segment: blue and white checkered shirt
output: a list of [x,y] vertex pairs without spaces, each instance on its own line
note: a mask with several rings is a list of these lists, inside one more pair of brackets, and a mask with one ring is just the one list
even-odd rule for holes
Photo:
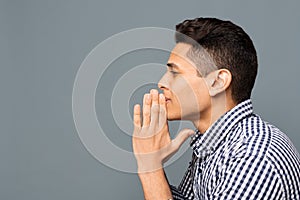
[[242,102],[226,113],[221,117],[203,134],[196,130],[191,140],[190,144],[193,151],[192,160],[178,188],[170,186],[174,199],[227,199],[265,199],[269,200],[278,199],[300,199],[300,158],[299,154],[287,136],[274,126],[262,120],[258,115],[254,114],[251,99]]

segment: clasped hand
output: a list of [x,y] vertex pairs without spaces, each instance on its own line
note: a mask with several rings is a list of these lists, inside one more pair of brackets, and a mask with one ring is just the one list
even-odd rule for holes
[[194,133],[194,131],[190,129],[184,129],[179,133],[175,139],[171,140],[169,130],[168,128],[166,102],[163,94],[159,94],[157,90],[152,89],[150,93],[144,95],[143,104],[143,108],[141,112],[141,106],[137,103],[134,107],[133,122],[134,120],[134,130],[132,139],[133,149],[137,161],[138,167],[138,173],[154,171],[162,168],[164,162],[168,160],[172,155],[177,152],[180,147],[188,137]]

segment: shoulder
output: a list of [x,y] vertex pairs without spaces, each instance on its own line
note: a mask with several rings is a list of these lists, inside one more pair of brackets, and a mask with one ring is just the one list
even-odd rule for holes
[[[252,160],[247,164],[252,165],[252,169],[261,170],[260,174],[266,173],[264,170],[268,168],[279,181],[286,196],[289,197],[298,196],[300,192],[300,157],[298,152],[288,136],[275,126],[261,119],[261,117],[255,114],[244,119],[239,123],[238,128],[240,131],[236,144],[241,144],[234,148],[237,148],[235,155],[230,159],[237,160]],[[263,168],[257,168],[261,163],[265,163]]]
[[293,156],[296,158],[297,162],[299,162],[299,154],[291,141],[286,134],[281,131],[280,129],[273,125],[268,122],[264,121],[260,116],[256,114],[252,114],[251,116],[244,119],[239,123],[237,128],[239,131],[239,133],[235,143],[241,143],[240,147],[242,151],[243,156],[248,155],[267,157],[269,159],[279,159],[284,157],[282,156],[286,156],[286,158]]
[[245,147],[246,153],[251,155],[269,157],[267,158],[277,157],[281,155],[289,156],[288,154],[296,156],[299,160],[299,154],[291,141],[286,134],[281,131],[280,129],[273,125],[268,122],[264,121],[260,116],[256,114],[252,114],[251,116],[242,120],[239,124],[239,128],[241,131],[240,135],[240,139]]

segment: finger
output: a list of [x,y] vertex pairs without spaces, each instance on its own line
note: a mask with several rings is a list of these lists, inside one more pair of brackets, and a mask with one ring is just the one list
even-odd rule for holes
[[194,134],[194,130],[190,129],[184,129],[182,130],[181,130],[173,141],[172,140],[173,147],[172,151],[174,152],[178,150],[181,146],[190,136]]
[[159,112],[159,99],[158,95],[159,95],[157,90],[153,89],[150,92],[152,100],[151,111],[151,117],[150,126],[158,126]]
[[151,99],[150,94],[146,94],[144,95],[143,106],[143,127],[149,126],[150,124],[150,113]]
[[166,124],[167,120],[166,107],[165,102],[166,104],[165,100],[165,96],[162,94],[160,94],[159,97],[159,103],[160,107],[159,105],[160,110],[159,115],[159,127],[163,127]]
[[140,113],[141,115],[140,106],[141,105],[137,104],[134,106],[134,112],[133,116],[134,128],[135,130],[139,130],[141,127],[141,117]]
[[156,89],[152,89],[150,92],[152,99],[152,105],[155,104],[153,105],[158,105],[159,99],[158,100],[158,95],[159,95],[157,90]]

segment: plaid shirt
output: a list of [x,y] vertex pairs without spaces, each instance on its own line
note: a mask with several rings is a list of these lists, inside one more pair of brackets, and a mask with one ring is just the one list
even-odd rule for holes
[[251,100],[249,99],[236,106],[221,117],[202,135],[197,129],[191,140],[190,144],[193,151],[192,159],[182,180],[178,187],[170,186],[174,199],[233,199],[300,199],[300,156],[296,149],[286,135],[274,126],[262,120],[258,115],[254,114]]

